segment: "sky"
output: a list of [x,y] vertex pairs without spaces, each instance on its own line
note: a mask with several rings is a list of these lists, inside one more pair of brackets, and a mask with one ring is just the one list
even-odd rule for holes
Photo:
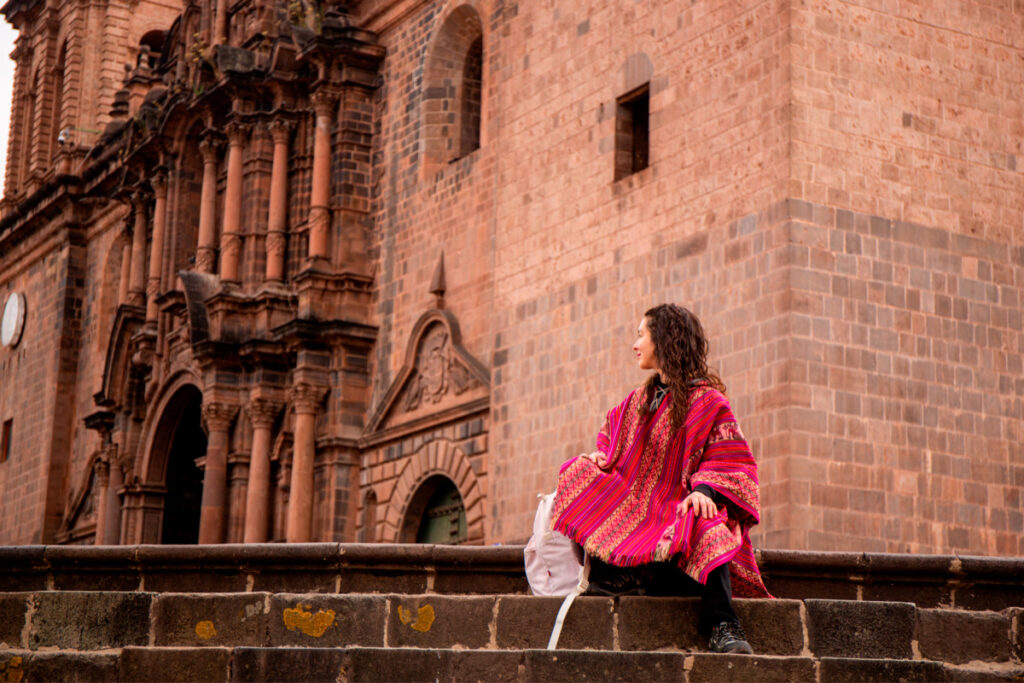
[[14,41],[18,34],[5,20],[0,20],[0,183],[4,176],[7,154],[7,146],[9,131],[9,122],[13,87],[15,64],[9,57],[14,48]]

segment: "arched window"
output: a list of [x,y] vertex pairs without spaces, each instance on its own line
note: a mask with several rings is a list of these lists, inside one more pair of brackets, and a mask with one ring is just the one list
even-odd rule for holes
[[468,5],[463,5],[452,12],[440,27],[429,52],[425,66],[423,98],[425,168],[461,159],[481,146],[484,41],[481,20],[475,9]]

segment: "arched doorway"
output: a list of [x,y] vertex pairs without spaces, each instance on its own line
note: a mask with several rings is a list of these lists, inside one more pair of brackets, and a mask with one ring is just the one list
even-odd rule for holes
[[460,544],[467,540],[467,527],[465,507],[462,497],[453,481],[444,475],[437,474],[427,478],[419,487],[411,498],[402,523],[399,541],[404,542],[450,544]]
[[202,394],[195,386],[185,385],[178,390],[169,402],[156,431],[154,442],[155,448],[167,448],[164,482],[166,488],[160,542],[164,544],[193,544],[198,542],[203,478],[203,472],[195,465],[195,460],[206,453],[206,436],[202,426],[201,416]]

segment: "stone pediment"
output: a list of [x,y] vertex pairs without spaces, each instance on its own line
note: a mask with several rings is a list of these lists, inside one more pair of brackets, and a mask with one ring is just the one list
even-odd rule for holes
[[433,308],[418,320],[410,335],[404,365],[371,419],[364,434],[364,439],[370,443],[452,420],[487,409],[490,395],[488,370],[462,346],[457,320],[449,311]]

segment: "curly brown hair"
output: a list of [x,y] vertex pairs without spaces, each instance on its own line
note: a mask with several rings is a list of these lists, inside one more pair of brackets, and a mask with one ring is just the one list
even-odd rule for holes
[[[725,394],[726,387],[718,375],[707,367],[708,341],[700,321],[696,315],[684,307],[666,302],[649,309],[644,314],[654,347],[662,382],[667,386],[673,397],[670,416],[673,429],[678,429],[683,423],[690,406],[693,384],[706,384]],[[656,389],[656,381],[659,376],[656,372],[645,383],[646,396],[640,413],[646,417]]]

